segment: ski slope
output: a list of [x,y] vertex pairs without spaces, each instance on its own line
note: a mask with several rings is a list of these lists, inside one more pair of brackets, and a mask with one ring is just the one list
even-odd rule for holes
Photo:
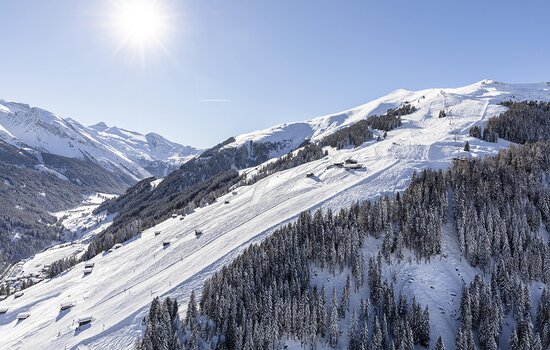
[[[274,137],[279,140],[290,140],[289,135],[299,138],[317,138],[367,116],[408,101],[419,110],[403,118],[403,126],[389,132],[386,140],[368,142],[357,148],[340,150],[328,149],[329,155],[325,158],[274,174],[250,186],[239,187],[213,204],[197,210],[183,219],[171,218],[142,233],[116,250],[95,257],[93,272],[84,276],[84,262],[56,278],[35,285],[24,291],[24,295],[16,299],[12,296],[0,303],[0,307],[9,307],[8,312],[0,317],[0,349],[130,349],[142,330],[141,321],[147,314],[151,298],[158,296],[175,296],[184,308],[191,291],[200,289],[204,280],[253,242],[257,242],[283,223],[293,220],[303,210],[322,208],[338,209],[357,201],[395,192],[406,188],[412,172],[427,168],[447,168],[455,157],[479,157],[491,155],[508,146],[508,142],[489,143],[467,137],[470,126],[484,123],[488,118],[505,110],[498,102],[510,99],[527,99],[550,100],[547,84],[517,85],[485,81],[462,88],[456,89],[431,89],[417,92],[401,90],[345,113],[341,121],[337,115],[319,118],[303,123],[312,127],[305,133],[286,132],[283,126],[237,137],[237,143]],[[403,263],[398,272],[400,290],[419,295],[419,302],[429,305],[437,324],[437,334],[455,321],[458,304],[452,294],[440,293],[436,299],[433,292],[455,288],[460,278],[449,272],[463,265],[450,237],[446,237],[447,264],[435,260],[430,264]],[[358,170],[348,170],[329,166],[352,157],[366,168]],[[75,323],[78,317],[93,315],[92,324],[78,330]],[[73,300],[77,304],[68,311],[60,312],[60,304]],[[18,322],[15,315],[22,312],[30,312],[30,318]],[[465,281],[473,277],[474,271],[467,270],[462,274]],[[471,152],[463,152],[465,140],[470,142]],[[448,118],[437,118],[440,110],[447,111]],[[205,233],[197,239],[194,229],[200,229]],[[376,241],[366,247],[375,252]],[[315,177],[307,178],[307,173],[313,173]],[[169,246],[163,248],[163,242],[169,242]]]
[[[365,104],[339,113],[327,115],[304,121],[280,124],[273,127],[244,134],[236,137],[234,142],[224,147],[236,147],[250,141],[279,143],[283,146],[273,153],[274,156],[279,156],[299,146],[305,139],[318,140],[339,129],[343,128],[372,115],[383,115],[388,109],[399,107],[408,102],[417,107],[431,109],[435,114],[431,115],[437,117],[439,110],[445,110],[449,114],[461,115],[471,107],[470,101],[481,101],[486,104],[486,115],[482,115],[480,119],[484,120],[489,115],[493,115],[495,108],[500,108],[494,105],[500,101],[513,100],[519,101],[526,100],[547,100],[550,86],[548,83],[527,84],[509,84],[488,80],[483,80],[477,83],[463,87],[446,89],[436,88],[414,91],[403,89],[399,89],[387,95],[369,102]],[[467,105],[460,105],[463,100],[467,101]]]

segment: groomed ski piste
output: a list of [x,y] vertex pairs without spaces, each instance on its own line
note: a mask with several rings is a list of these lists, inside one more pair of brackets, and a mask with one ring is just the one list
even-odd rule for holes
[[[191,290],[199,292],[205,279],[229,262],[251,243],[257,242],[282,224],[294,220],[301,211],[320,208],[336,210],[354,203],[405,189],[413,172],[427,168],[446,169],[455,158],[491,156],[511,144],[502,140],[497,143],[484,142],[467,136],[472,125],[482,125],[491,117],[506,110],[498,102],[508,100],[550,100],[550,87],[546,84],[508,84],[483,81],[472,85],[456,89],[432,89],[415,92],[400,90],[358,108],[339,114],[355,119],[376,113],[380,114],[407,101],[418,109],[415,113],[403,117],[403,126],[389,132],[385,140],[368,142],[355,149],[330,150],[327,157],[270,176],[250,186],[239,187],[210,205],[197,210],[183,219],[171,218],[148,230],[111,252],[106,252],[95,257],[92,272],[84,276],[84,262],[64,274],[26,289],[20,298],[10,297],[0,303],[0,307],[8,307],[8,312],[0,316],[0,349],[131,349],[143,330],[142,320],[147,314],[152,298],[169,296],[177,298],[183,315]],[[454,343],[454,328],[459,310],[459,297],[463,282],[468,283],[478,271],[461,259],[452,234],[447,231],[443,242],[445,258],[436,257],[429,263],[403,262],[386,273],[395,277],[398,289],[408,295],[415,295],[420,303],[430,305],[433,339],[440,335],[449,346]],[[309,128],[296,138],[316,138],[349,123],[340,121],[332,127],[324,121],[331,117],[323,117],[305,123],[309,125],[323,125],[324,131]],[[237,143],[247,139],[285,138],[283,126],[237,137]],[[362,169],[352,170],[329,166],[352,158],[362,165]],[[329,288],[342,282],[320,273],[314,283],[325,283]],[[92,316],[92,322],[78,329],[77,320],[85,316]],[[374,240],[365,246],[370,255],[375,253],[379,242]],[[61,304],[69,302],[76,304],[68,310],[60,311]],[[28,318],[18,322],[17,315],[24,312],[31,314]],[[471,152],[462,151],[466,141],[470,142]],[[440,110],[446,110],[447,118],[437,118]],[[200,230],[204,233],[197,238],[194,230]]]

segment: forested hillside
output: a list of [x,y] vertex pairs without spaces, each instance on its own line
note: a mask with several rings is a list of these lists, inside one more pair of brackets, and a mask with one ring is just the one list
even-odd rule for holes
[[546,102],[529,101],[517,102],[508,101],[500,103],[504,106],[508,107],[508,110],[497,117],[491,118],[484,129],[479,126],[475,126],[470,129],[470,135],[484,140],[490,142],[497,142],[499,137],[520,144],[546,140],[550,140],[550,103]]
[[61,229],[52,213],[74,207],[81,203],[85,195],[96,192],[107,193],[121,193],[125,188],[125,183],[131,183],[132,179],[120,173],[110,172],[88,159],[67,158],[62,156],[15,147],[0,140],[0,206],[2,210],[0,214],[0,273],[9,264],[28,257],[59,240]]
[[[537,303],[533,303],[533,286],[547,286],[550,279],[550,249],[546,229],[550,223],[550,140],[539,141],[547,135],[548,126],[543,116],[547,109],[543,103],[511,103],[509,112],[489,121],[488,128],[499,136],[526,143],[485,159],[459,159],[446,171],[429,170],[413,175],[408,189],[394,196],[359,203],[338,213],[327,212],[303,213],[298,220],[281,228],[258,245],[251,246],[239,257],[207,281],[198,300],[191,296],[186,318],[181,321],[157,307],[151,312],[144,337],[139,347],[143,349],[236,349],[264,349],[292,342],[306,348],[320,346],[356,349],[413,349],[414,344],[426,346],[430,343],[438,349],[546,349],[550,347],[550,294],[545,287]],[[457,241],[464,263],[480,269],[480,274],[464,286],[460,304],[459,326],[454,331],[455,343],[445,344],[431,331],[430,310],[419,304],[412,295],[396,295],[393,279],[384,278],[382,269],[412,258],[418,264],[432,264],[440,254],[444,231]],[[505,122],[511,114],[530,121],[530,129],[538,129],[534,138],[524,137],[521,123]],[[322,272],[340,278],[345,282],[328,291],[316,275]],[[366,242],[380,241],[379,252],[368,254]],[[165,344],[161,334],[174,334]]]
[[79,187],[53,173],[42,171],[34,157],[24,151],[0,141],[0,208],[3,208],[0,212],[0,273],[9,264],[37,252],[58,239],[58,235],[61,228],[56,225],[57,219],[49,213],[77,205],[82,201],[85,191]]

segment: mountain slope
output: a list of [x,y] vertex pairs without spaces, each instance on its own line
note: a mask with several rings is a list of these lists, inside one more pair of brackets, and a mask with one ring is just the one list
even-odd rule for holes
[[[494,155],[501,149],[509,146],[509,142],[488,143],[468,136],[470,126],[485,124],[488,119],[507,110],[499,102],[511,99],[550,101],[550,93],[546,84],[515,85],[483,81],[460,89],[432,89],[415,92],[401,90],[345,113],[311,120],[296,127],[286,125],[237,137],[227,147],[242,145],[251,140],[285,142],[285,147],[299,145],[306,139],[316,139],[374,113],[380,113],[408,102],[417,108],[415,112],[403,118],[403,126],[388,132],[387,139],[377,142],[373,140],[353,149],[328,149],[328,156],[269,176],[249,186],[241,186],[212,204],[198,210],[182,219],[170,218],[147,230],[115,251],[96,256],[93,260],[96,267],[91,275],[83,277],[83,263],[50,281],[37,284],[25,291],[25,295],[17,299],[11,297],[0,304],[9,307],[8,314],[0,318],[0,332],[7,335],[0,338],[0,347],[30,349],[38,346],[53,349],[67,347],[124,349],[132,346],[142,329],[141,321],[148,311],[148,305],[153,296],[174,296],[184,306],[192,290],[200,289],[204,280],[253,242],[257,242],[283,223],[293,220],[304,210],[319,208],[339,210],[356,202],[403,190],[408,184],[413,171],[429,168],[447,168],[455,158]],[[94,319],[91,326],[75,331],[72,320],[90,313]],[[351,157],[366,168],[360,170],[348,170],[332,166]],[[425,270],[404,266],[405,271],[397,277],[412,277],[420,281]],[[438,324],[453,323],[451,313],[456,306],[445,306],[447,313],[436,315]],[[448,256],[451,263],[441,268],[450,270],[466,265],[456,256]],[[59,313],[59,304],[74,299],[76,304],[69,313]],[[420,282],[413,286],[426,293],[422,303],[428,302],[433,292]],[[27,320],[17,323],[14,316],[20,312],[31,312]],[[469,142],[471,149],[469,153],[463,150],[465,141]],[[198,228],[205,233],[198,239],[194,233]],[[451,244],[445,251],[450,254],[457,249]],[[441,109],[446,112],[447,118],[437,118]],[[170,241],[170,246],[163,248],[163,241]],[[469,270],[464,278],[471,278],[473,272]],[[444,280],[440,288],[450,285]],[[155,231],[161,231],[160,237],[155,235]]]
[[[284,123],[273,127],[244,134],[236,137],[234,141],[225,147],[235,147],[250,141],[263,142],[281,143],[281,148],[273,156],[280,156],[297,147],[306,140],[319,140],[336,131],[375,114],[382,115],[389,109],[400,107],[407,102],[419,108],[429,108],[435,116],[442,110],[459,115],[464,112],[465,106],[460,105],[463,100],[488,102],[488,108],[494,108],[498,102],[510,100],[547,100],[550,86],[548,83],[529,84],[510,84],[502,83],[491,80],[483,80],[477,83],[464,87],[443,89],[435,88],[418,91],[399,89],[387,95],[357,107],[338,113],[319,117],[301,122]],[[488,110],[487,113],[492,115],[494,111]]]
[[71,182],[63,175],[40,164],[32,154],[0,141],[0,274],[8,263],[12,263],[46,247],[58,239],[60,227],[56,225],[57,219],[48,212],[59,210],[76,205],[82,201],[85,191],[83,187]]
[[50,112],[24,104],[0,100],[0,138],[6,142],[21,147],[28,147],[40,152],[48,153],[65,157],[92,161],[112,172],[116,172],[128,177],[134,182],[149,176],[151,172],[163,175],[168,170],[182,163],[189,157],[198,153],[198,150],[171,142],[155,134],[142,135],[138,133],[116,128],[109,128],[103,123],[97,124],[91,127],[86,127],[72,119],[64,119]]

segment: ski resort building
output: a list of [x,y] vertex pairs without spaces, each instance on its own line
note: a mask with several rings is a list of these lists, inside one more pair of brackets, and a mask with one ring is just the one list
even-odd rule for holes
[[60,311],[63,311],[68,310],[75,306],[77,304],[74,302],[69,302],[61,304],[60,309]]
[[345,169],[361,169],[362,167],[362,165],[361,164],[353,163],[346,163],[344,166]]
[[26,312],[22,312],[24,313],[19,313],[16,317],[18,321],[24,320],[30,317],[30,313]]
[[82,317],[78,319],[78,327],[81,327],[85,325],[89,324],[93,321],[93,317],[91,315],[87,315],[87,316]]

